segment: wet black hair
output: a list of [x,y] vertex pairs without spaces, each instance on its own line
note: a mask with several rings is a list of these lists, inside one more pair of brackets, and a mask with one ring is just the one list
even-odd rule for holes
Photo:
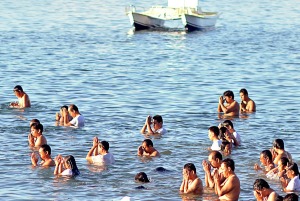
[[196,168],[194,164],[192,163],[188,163],[184,165],[184,169],[188,170],[190,173],[190,171],[194,171],[196,175]]
[[39,148],[42,148],[44,152],[48,152],[49,155],[51,155],[51,148],[48,144],[44,144]]
[[66,163],[69,164],[70,168],[71,168],[72,172],[73,175],[71,176],[78,176],[80,173],[77,167],[75,159],[72,155],[68,155],[70,156],[66,156],[65,159]]
[[275,148],[284,150],[284,141],[281,139],[275,139],[273,143],[273,147],[275,147]]
[[39,123],[34,123],[29,127],[32,128],[42,131],[41,132],[42,134],[43,130],[43,125]]
[[270,162],[272,162],[272,154],[270,150],[263,150],[261,153],[265,159],[269,159]]
[[232,130],[234,128],[233,124],[231,120],[225,120],[223,123],[224,126],[228,126],[228,125],[232,127]]
[[218,127],[216,126],[213,126],[209,127],[208,131],[209,130],[214,133],[214,136],[218,137],[219,136],[219,132],[220,132]]
[[221,151],[224,151],[226,146],[231,144],[229,143],[231,142],[226,141],[222,141],[221,147]]
[[283,199],[283,201],[298,201],[298,197],[299,198],[297,194],[293,193],[290,193],[286,195]]
[[234,101],[234,93],[232,91],[228,90],[224,92],[223,95],[223,96],[227,96],[230,97],[231,96]]
[[222,161],[222,157],[223,157],[221,153],[218,151],[213,151],[209,154],[212,155],[212,159],[214,160],[219,159],[221,161]]
[[287,166],[289,162],[289,159],[287,157],[283,157],[279,159],[279,162],[280,160],[283,166]]
[[100,143],[105,150],[108,151],[109,149],[109,143],[106,141],[101,141]]
[[61,105],[61,109],[66,108],[64,109],[68,110],[68,106],[67,105],[63,105],[62,107]]
[[153,119],[157,121],[159,123],[163,123],[163,121],[162,116],[158,115],[154,115],[156,116],[153,116]]
[[22,92],[23,92],[23,88],[19,85],[16,85],[14,88],[14,90],[18,90]]
[[269,189],[270,187],[268,183],[269,182],[267,182],[263,179],[256,179],[253,185],[253,189],[255,190],[259,190],[260,191],[264,188]]
[[239,92],[239,93],[243,93],[244,95],[248,95],[248,91],[244,88],[242,88]]
[[300,178],[298,166],[296,163],[293,163],[286,169],[294,171],[294,174],[299,176],[299,178]]
[[235,169],[235,164],[233,160],[229,158],[227,158],[223,160],[222,163],[223,163],[227,166],[225,167],[230,167],[233,172]]
[[135,181],[143,182],[146,183],[150,182],[148,178],[146,173],[144,172],[140,172],[136,174],[135,177]]
[[150,139],[146,139],[142,142],[146,142],[145,143],[147,147],[152,146],[153,148],[153,143]]

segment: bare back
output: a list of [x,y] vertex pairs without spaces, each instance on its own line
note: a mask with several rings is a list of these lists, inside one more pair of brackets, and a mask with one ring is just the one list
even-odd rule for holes
[[225,180],[221,186],[222,186],[222,192],[223,195],[218,198],[221,200],[234,201],[238,201],[240,192],[240,183],[239,179],[236,175],[232,175]]

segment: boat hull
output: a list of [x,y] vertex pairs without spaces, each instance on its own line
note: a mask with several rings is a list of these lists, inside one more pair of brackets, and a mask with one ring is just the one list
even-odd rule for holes
[[131,25],[135,27],[135,30],[141,30],[153,28],[160,28],[164,27],[164,24],[165,20],[153,17],[139,13],[133,12],[129,12],[128,14],[131,24]]
[[203,14],[196,15],[198,14],[184,14],[182,17],[182,21],[188,31],[199,30],[204,30],[209,29],[214,27],[219,16],[217,13],[215,14],[211,14],[207,15]]

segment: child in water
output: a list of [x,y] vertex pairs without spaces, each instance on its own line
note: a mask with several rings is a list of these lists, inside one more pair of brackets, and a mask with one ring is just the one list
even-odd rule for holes
[[47,144],[47,139],[46,141],[45,135],[44,137],[42,133],[43,131],[43,125],[39,123],[32,123],[30,127],[31,128],[31,132],[28,136],[28,140],[30,148],[31,147],[39,147],[44,144]]
[[55,165],[54,175],[72,176],[78,176],[80,173],[77,167],[75,159],[72,155],[67,156],[63,158],[61,155],[58,155],[55,159]]

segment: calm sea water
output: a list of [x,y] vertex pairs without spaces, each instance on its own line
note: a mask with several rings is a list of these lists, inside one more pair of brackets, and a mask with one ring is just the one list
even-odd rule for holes
[[[143,7],[162,5],[160,1],[122,1],[109,0],[100,1],[86,0],[75,2],[69,0],[21,1],[12,2],[5,0],[0,2],[0,85],[1,89],[0,156],[0,200],[119,200],[125,196],[129,196],[134,200],[181,200],[178,190],[182,180],[181,171],[184,164],[188,162],[195,163],[199,177],[204,181],[204,176],[201,163],[208,155],[207,147],[211,144],[207,136],[207,128],[221,122],[216,112],[218,98],[226,89],[234,90],[237,101],[239,89],[245,87],[257,104],[257,113],[233,120],[236,130],[242,135],[243,144],[230,156],[236,161],[236,172],[241,181],[241,191],[240,200],[253,200],[252,185],[255,179],[265,176],[252,170],[254,163],[259,162],[259,151],[270,148],[275,138],[284,138],[287,151],[292,153],[294,159],[299,165],[299,128],[300,44],[300,9],[298,0],[277,1],[227,0],[219,2],[209,1],[202,2],[202,9],[208,11],[218,11],[222,13],[215,30],[204,32],[195,32],[187,34],[181,31],[161,32],[155,31],[132,32],[127,17],[124,12],[126,6],[132,4]],[[53,169],[32,168],[29,155],[31,151],[27,145],[27,137],[29,130],[29,121],[33,118],[39,118],[44,125],[46,138],[52,149],[53,157],[59,154],[75,156],[81,175],[75,179],[57,178],[53,176]],[[142,159],[136,156],[136,150],[144,138],[139,132],[148,114],[161,114],[169,133],[161,138],[152,138],[155,146],[162,154],[161,158],[149,159]],[[85,157],[91,145],[94,136],[110,142],[110,150],[115,156],[116,164],[107,168],[91,166],[86,162]],[[82,129],[73,129],[55,126],[54,118],[61,105],[75,103],[86,119],[86,127]],[[19,83],[31,98],[32,108],[24,110],[7,108],[8,103],[16,100],[12,91],[13,87]],[[134,182],[134,175],[141,171],[146,172],[151,178],[151,183],[145,184],[146,190],[135,190],[139,184]],[[194,199],[201,200],[215,200],[216,196],[207,190],[204,195]],[[169,173],[160,173],[153,171],[160,166],[170,169]],[[280,192],[279,182],[268,180],[273,188]]]

